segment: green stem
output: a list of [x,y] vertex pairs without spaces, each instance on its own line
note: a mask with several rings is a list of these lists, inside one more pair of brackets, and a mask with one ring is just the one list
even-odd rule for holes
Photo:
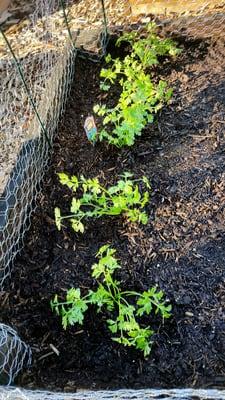
[[83,212],[82,214],[72,214],[64,216],[62,216],[61,215],[60,220],[69,219],[76,217],[77,217],[77,218],[80,222],[84,216]]
[[[117,303],[117,297],[120,293],[119,294],[119,289],[115,283],[114,282],[111,276],[110,275],[110,279],[111,277],[110,282],[107,278],[105,272],[104,275],[104,280],[107,286],[108,291],[113,300],[113,301]],[[111,290],[111,286],[112,286],[114,293],[114,295]]]
[[[131,291],[124,291],[126,292],[122,292],[121,295],[134,296],[145,298],[144,297],[141,293],[139,293]],[[151,298],[149,298],[149,300],[154,306],[155,304],[156,309],[157,307],[158,309],[161,304],[156,302]]]
[[[72,301],[56,302],[58,303],[52,305],[55,307],[57,307],[65,305],[72,305],[76,302],[74,301],[70,300]],[[86,302],[87,303],[91,303],[91,301],[90,300],[86,300],[89,296],[89,292],[88,294],[79,299],[76,300],[82,300]]]

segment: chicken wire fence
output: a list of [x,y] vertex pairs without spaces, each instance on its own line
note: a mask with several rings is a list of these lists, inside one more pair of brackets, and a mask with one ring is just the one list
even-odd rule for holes
[[215,390],[182,389],[178,390],[128,390],[106,391],[88,391],[78,392],[73,394],[69,393],[55,393],[39,391],[40,390],[32,391],[8,388],[4,388],[0,394],[0,400],[152,400],[161,400],[159,399],[169,400],[225,400],[225,394],[223,391]]
[[1,323],[0,328],[0,384],[6,384],[10,385],[19,372],[23,367],[25,365],[29,366],[31,363],[31,351],[29,347],[19,338],[17,332],[11,328]]
[[[64,21],[59,1],[36,1],[34,11],[24,25],[17,27],[16,32],[5,33],[18,61],[17,67],[9,48],[2,35],[0,46],[0,118],[0,164],[1,168],[0,177],[0,190],[2,194],[0,200],[0,287],[10,272],[10,266],[19,249],[25,232],[29,225],[29,220],[38,190],[39,184],[45,168],[53,139],[53,135],[58,123],[59,115],[64,106],[69,85],[72,74],[75,54],[68,42],[68,33],[64,26]],[[18,71],[19,66],[27,86],[28,93]]]
[[[138,29],[154,18],[162,35],[170,35],[174,37],[183,36],[194,39],[207,39],[211,41],[221,41],[221,49],[224,49],[225,2],[214,0],[195,0],[183,3],[176,0],[79,0],[34,0],[29,2],[29,14],[22,21],[15,23],[3,18],[0,37],[0,217],[0,288],[3,289],[6,278],[10,276],[14,258],[22,246],[25,233],[31,222],[31,215],[34,210],[42,178],[49,159],[60,115],[64,110],[71,82],[74,78],[74,67],[77,56],[88,57],[97,62],[106,52],[107,40],[110,34],[118,34],[125,30]],[[23,366],[30,362],[30,349],[20,339],[16,332],[5,325],[0,324],[0,376],[4,383],[10,384]],[[36,399],[45,398],[60,399],[65,397],[43,394],[33,393],[0,391],[0,398]],[[117,392],[116,398],[152,398],[156,394],[143,392],[135,397],[129,392]],[[113,398],[114,394],[104,392],[101,396],[93,394],[80,394],[70,398],[76,399],[97,398]],[[224,398],[224,394],[214,392],[213,398]],[[212,57],[216,57],[212,49]],[[174,398],[190,398],[180,396]],[[173,393],[167,397],[172,398]]]

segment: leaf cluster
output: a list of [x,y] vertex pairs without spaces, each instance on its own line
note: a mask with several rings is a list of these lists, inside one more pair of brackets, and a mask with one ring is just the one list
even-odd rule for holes
[[[106,188],[101,184],[97,178],[91,179],[87,179],[82,175],[79,180],[76,176],[69,177],[66,173],[58,173],[60,182],[68,187],[77,194],[76,197],[73,197],[70,209],[70,214],[65,216],[61,215],[61,210],[57,207],[55,210],[55,219],[57,227],[60,231],[61,228],[62,220],[69,219],[75,232],[84,232],[84,221],[89,218],[99,218],[105,215],[112,216],[123,214],[131,222],[138,222],[144,224],[148,223],[148,217],[144,209],[145,205],[149,202],[150,183],[146,177],[142,177],[142,179],[133,179],[133,175],[127,172],[125,172],[120,178],[116,185]],[[145,187],[145,191],[142,193],[141,187]]]
[[79,324],[83,325],[85,312],[88,310],[89,305],[93,305],[97,307],[97,313],[106,311],[110,318],[106,320],[108,328],[112,334],[112,340],[126,346],[132,346],[140,350],[147,356],[150,354],[152,342],[151,338],[154,332],[150,326],[143,326],[139,321],[142,316],[146,315],[150,315],[153,311],[160,314],[163,319],[171,317],[171,306],[166,303],[163,292],[154,287],[142,293],[131,291],[123,291],[119,281],[114,278],[115,271],[122,268],[115,257],[115,250],[104,244],[96,254],[100,261],[92,266],[92,276],[97,282],[97,290],[89,290],[87,294],[82,296],[79,288],[72,288],[67,291],[65,302],[60,302],[57,295],[51,302],[52,310],[62,317],[62,324],[65,330],[70,325]]
[[172,40],[168,39],[162,39],[156,35],[156,25],[153,23],[147,25],[146,30],[146,37],[140,38],[137,32],[126,33],[117,40],[117,47],[123,42],[129,43],[132,51],[122,61],[119,58],[113,59],[109,53],[105,59],[109,66],[102,69],[100,75],[103,80],[100,85],[102,91],[108,91],[117,81],[121,87],[121,94],[117,104],[114,108],[109,108],[104,104],[94,106],[94,111],[97,115],[102,117],[102,123],[104,127],[99,133],[99,141],[105,140],[118,147],[133,145],[136,137],[141,135],[143,129],[148,123],[152,123],[154,119],[154,114],[161,109],[164,103],[169,101],[172,95],[172,89],[168,88],[167,83],[161,80],[157,83],[153,82],[150,75],[147,71],[151,67],[159,63],[159,56],[169,55],[176,56],[180,51]]

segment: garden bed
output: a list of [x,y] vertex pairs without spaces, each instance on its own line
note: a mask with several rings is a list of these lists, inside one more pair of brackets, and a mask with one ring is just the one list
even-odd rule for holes
[[[225,381],[224,333],[225,323],[224,303],[225,295],[225,206],[225,141],[224,137],[225,119],[225,62],[223,41],[210,42],[192,41],[186,42],[179,40],[183,51],[176,61],[165,60],[163,64],[155,70],[155,75],[167,80],[174,89],[173,101],[159,113],[156,123],[148,126],[132,148],[116,149],[103,144],[91,145],[86,138],[83,127],[85,118],[92,113],[93,105],[102,99],[103,94],[99,89],[99,74],[101,66],[79,58],[76,63],[75,77],[70,99],[56,141],[51,165],[46,175],[43,187],[23,251],[16,261],[11,284],[1,295],[1,320],[17,328],[21,337],[32,346],[34,359],[33,367],[22,375],[18,383],[23,386],[73,391],[79,388],[103,389],[122,388],[201,386],[206,387],[224,387]],[[151,322],[156,331],[152,351],[148,359],[144,359],[141,353],[112,342],[102,314],[96,315],[92,308],[86,316],[84,327],[76,326],[63,331],[59,318],[52,313],[49,304],[55,293],[61,294],[73,286],[86,290],[93,287],[90,269],[95,260],[95,255],[100,246],[109,242],[117,251],[122,267],[119,274],[123,287],[142,291],[156,284],[165,292],[173,307],[172,318],[163,323],[155,316]],[[68,207],[72,193],[59,183],[56,172],[61,172],[98,178],[105,184],[115,183],[122,172],[130,171],[137,177],[145,175],[150,179],[152,186],[151,201],[147,208],[150,217],[148,225],[128,224],[122,217],[104,218],[88,223],[84,234],[75,234],[69,226],[60,232],[56,228],[54,220],[54,207],[59,206],[64,212]]]

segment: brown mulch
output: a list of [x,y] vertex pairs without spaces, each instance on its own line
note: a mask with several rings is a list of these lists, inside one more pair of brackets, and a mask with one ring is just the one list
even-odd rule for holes
[[[72,91],[55,145],[51,166],[46,174],[42,192],[38,199],[38,207],[32,219],[32,225],[25,239],[25,246],[15,265],[11,284],[2,295],[1,320],[16,327],[25,341],[32,345],[34,360],[33,367],[19,378],[20,385],[53,389],[73,390],[77,388],[162,387],[197,386],[212,387],[224,387],[225,381],[224,333],[225,323],[224,307],[225,293],[225,136],[225,71],[224,42],[220,40],[215,42],[180,42],[183,52],[176,61],[165,60],[162,66],[155,71],[155,75],[167,80],[174,89],[174,96],[171,104],[163,109],[155,123],[146,129],[133,148],[119,150],[110,148],[103,144],[93,147],[86,139],[83,128],[85,117],[92,113],[92,107],[103,96],[98,87],[100,65],[81,59],[77,60]],[[152,322],[156,330],[152,352],[146,361],[137,350],[123,348],[111,341],[102,316],[96,317],[93,309],[88,313],[83,327],[77,326],[64,332],[58,318],[51,313],[49,302],[55,293],[62,293],[71,286],[81,287],[85,290],[93,285],[90,273],[97,249],[108,241],[116,248],[123,267],[120,274],[123,286],[143,290],[157,283],[165,292],[173,307],[173,317],[163,325],[157,319]],[[130,170],[138,177],[144,174],[150,178],[152,186],[151,202],[147,208],[150,218],[147,226],[129,225],[121,218],[107,218],[89,223],[84,235],[76,234],[68,227],[58,233],[54,221],[54,207],[68,208],[71,194],[58,183],[56,172],[63,171],[92,177],[97,176],[105,183],[115,182],[120,172]],[[54,347],[60,352],[58,356],[54,351]]]

